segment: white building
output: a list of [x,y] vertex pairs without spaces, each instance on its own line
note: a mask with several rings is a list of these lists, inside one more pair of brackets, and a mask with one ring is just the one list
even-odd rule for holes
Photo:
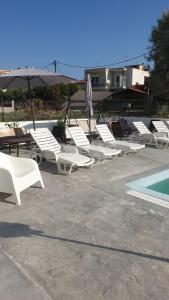
[[91,74],[92,83],[92,87],[95,89],[104,89],[108,90],[126,88],[138,85],[145,85],[145,84],[147,80],[150,75],[149,71],[145,70],[145,68],[144,64],[139,64],[141,65],[132,65],[124,67],[116,68],[103,68],[89,69],[85,70],[85,79],[87,78],[87,74]]

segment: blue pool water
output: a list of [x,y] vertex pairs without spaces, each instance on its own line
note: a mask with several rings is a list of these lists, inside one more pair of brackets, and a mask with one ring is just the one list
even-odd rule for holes
[[159,172],[149,176],[147,176],[138,180],[130,182],[126,184],[130,189],[146,194],[150,195],[157,198],[169,201],[169,169],[168,169],[161,172]]
[[165,180],[158,182],[152,185],[148,186],[148,188],[154,191],[156,191],[164,194],[169,195],[169,179],[165,179]]

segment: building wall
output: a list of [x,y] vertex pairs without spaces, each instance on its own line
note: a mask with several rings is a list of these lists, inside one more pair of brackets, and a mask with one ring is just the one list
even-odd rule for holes
[[[14,107],[4,107],[4,109],[3,107],[4,113],[8,113],[13,112],[15,111]],[[2,113],[2,107],[0,107],[0,113]]]
[[[114,69],[96,69],[86,70],[85,74],[85,78],[89,73],[91,75],[91,79],[93,77],[99,77],[99,85],[93,86],[93,88],[102,88],[106,89],[115,88],[126,88],[130,86],[138,84],[143,85],[144,85],[145,81],[145,77],[149,77],[149,71],[145,71],[141,68],[141,64],[139,69],[133,67],[119,68],[112,70]],[[119,82],[117,85],[117,75],[119,78]],[[126,83],[124,78],[126,75]]]
[[92,86],[95,88],[105,88],[105,89],[110,87],[110,82],[108,69],[96,70],[98,69],[94,69],[92,70],[87,70],[85,73],[85,78],[87,78],[87,74],[90,74],[91,76],[91,80],[94,77],[99,77],[99,86]]
[[111,82],[111,77],[109,69],[106,69],[106,73],[105,80],[106,78],[105,83],[107,88],[110,88]]
[[2,108],[0,105],[0,112],[1,114],[3,110],[5,114],[6,113],[14,112],[15,110],[14,100],[12,100],[11,103],[11,107],[4,106],[2,110]]
[[[114,71],[112,70],[108,73],[112,74],[110,75],[111,77],[111,82],[110,87],[113,88],[126,88],[126,82],[124,80],[124,76],[126,76],[125,71],[122,69],[117,70],[119,71]],[[118,83],[117,80],[117,76],[118,78]]]
[[137,68],[132,68],[131,71],[132,72],[131,77],[132,75],[131,85],[134,85],[138,83],[138,84],[143,85],[144,85],[145,81],[145,77],[149,77],[149,72],[147,71],[136,69]]

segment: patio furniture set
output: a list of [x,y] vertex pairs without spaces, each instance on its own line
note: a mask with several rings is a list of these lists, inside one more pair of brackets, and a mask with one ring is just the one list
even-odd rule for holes
[[[144,148],[145,144],[143,142],[150,145],[154,145],[158,147],[167,147],[169,144],[169,130],[162,121],[154,121],[154,125],[158,132],[154,133],[150,132],[143,122],[133,122],[138,132],[131,135],[131,141],[123,140],[118,140],[114,138],[113,134],[109,129],[106,124],[101,124],[95,126],[99,136],[103,142],[102,145],[95,144],[91,144],[80,126],[70,127],[66,127],[74,144],[75,145],[60,145],[47,127],[34,130],[30,130],[29,137],[27,137],[27,134],[20,136],[20,143],[18,139],[18,144],[24,142],[24,138],[29,138],[35,142],[35,146],[30,150],[30,156],[34,153],[38,153],[40,156],[40,164],[44,157],[47,160],[51,160],[56,163],[59,174],[69,175],[73,169],[76,169],[80,167],[84,167],[88,168],[92,167],[97,160],[111,159],[120,155],[125,155],[130,152],[137,152]],[[39,180],[43,189],[44,186],[37,162],[34,159],[15,157],[0,152],[0,192],[9,193],[14,194],[17,200],[17,204],[21,205],[20,196],[20,192],[27,188]],[[136,142],[137,139],[140,143]]]

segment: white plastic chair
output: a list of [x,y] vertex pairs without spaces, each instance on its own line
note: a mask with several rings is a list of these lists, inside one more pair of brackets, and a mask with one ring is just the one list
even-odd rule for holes
[[161,132],[166,134],[167,137],[169,137],[169,129],[168,128],[163,121],[152,121],[152,122],[154,126],[157,131],[157,132]]
[[81,128],[82,127],[68,127],[68,129],[73,140],[78,149],[83,153],[85,153],[92,157],[96,158],[97,159],[102,159],[111,158],[120,154],[121,154],[121,150],[119,149],[113,149],[106,147],[95,145],[91,145],[84,132]]
[[[166,148],[169,144],[169,138],[166,137],[165,133],[159,132],[161,133],[157,132],[153,133],[147,128],[143,122],[139,121],[140,122],[133,122],[133,124],[136,128],[138,132],[137,137],[141,142],[142,141],[150,145],[155,145],[157,147],[164,147]],[[136,136],[133,135],[133,137],[136,137]],[[131,137],[132,139],[132,136]]]
[[33,160],[28,158],[24,158],[14,157],[0,152],[0,192],[14,194],[17,200],[17,204],[21,206],[20,193],[20,192],[26,189],[30,186],[39,181],[40,181],[42,188],[44,188],[43,180],[42,179],[37,163]]
[[119,140],[115,139],[113,135],[109,129],[106,124],[99,124],[101,125],[96,125],[96,127],[100,136],[104,143],[111,146],[115,148],[116,147],[120,148],[122,152],[126,153],[131,152],[136,152],[146,147],[144,146],[146,145],[136,143],[132,143],[124,140]]
[[94,159],[92,159],[83,155],[79,154],[77,148],[72,146],[66,146],[62,148],[49,130],[50,129],[44,128],[40,128],[42,129],[30,130],[30,132],[33,138],[40,150],[40,163],[43,157],[44,158],[48,160],[53,160],[56,162],[59,173],[67,175],[71,173],[72,169],[73,168],[84,167],[88,167],[88,168],[92,166],[94,162]]

